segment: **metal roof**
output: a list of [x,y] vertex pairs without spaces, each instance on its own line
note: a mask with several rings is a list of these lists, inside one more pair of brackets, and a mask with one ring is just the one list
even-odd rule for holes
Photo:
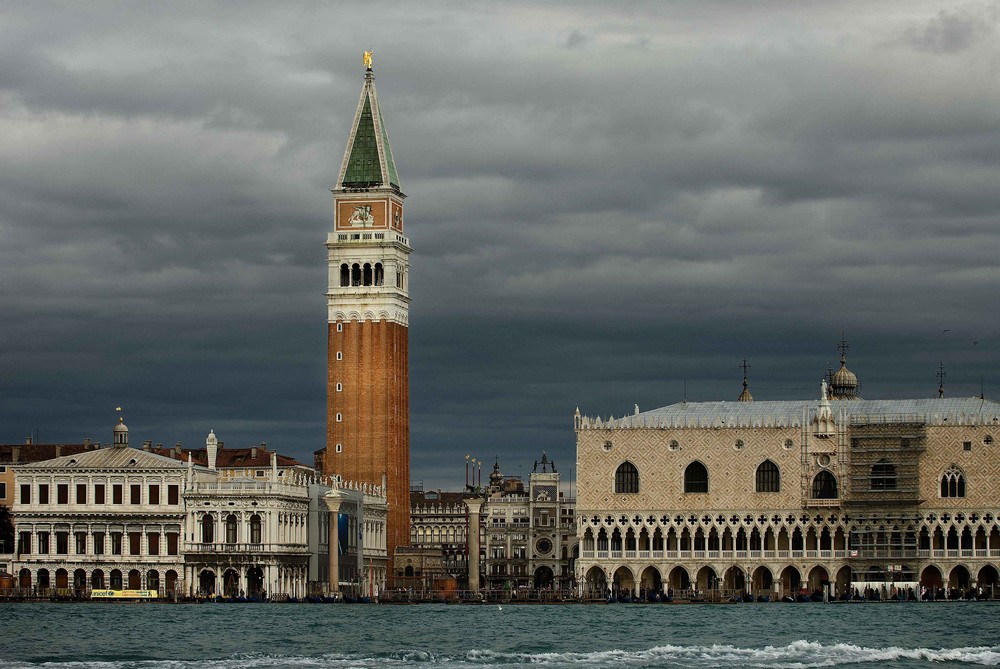
[[186,468],[186,464],[173,459],[129,447],[109,447],[77,454],[64,456],[31,464],[30,469],[51,469],[55,470],[70,469],[165,469],[182,470]]
[[[599,419],[584,419],[586,427],[724,427],[728,426],[775,427],[801,425],[804,416],[810,419],[820,404],[820,400],[787,400],[789,401],[715,402],[683,402],[620,418],[603,421]],[[971,424],[1000,423],[1000,403],[989,399],[973,398],[929,398],[924,399],[874,400],[834,400],[829,403],[834,417],[839,421],[845,419],[853,423],[916,422],[931,424]]]

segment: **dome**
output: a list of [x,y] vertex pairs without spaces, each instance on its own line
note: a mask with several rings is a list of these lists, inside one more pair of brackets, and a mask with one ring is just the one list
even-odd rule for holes
[[846,358],[842,355],[839,369],[831,375],[830,380],[831,399],[854,399],[858,398],[857,391],[859,383],[857,376],[846,367]]
[[842,364],[841,367],[832,375],[831,380],[833,386],[835,387],[839,386],[856,388],[858,381],[857,376]]
[[502,484],[504,479],[503,475],[500,470],[499,464],[497,459],[494,466],[493,470],[489,478],[491,483],[496,485]]

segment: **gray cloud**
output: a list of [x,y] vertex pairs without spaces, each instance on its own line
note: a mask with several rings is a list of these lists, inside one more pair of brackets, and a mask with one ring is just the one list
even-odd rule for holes
[[941,10],[922,26],[908,28],[906,36],[916,49],[938,53],[953,53],[969,49],[981,40],[986,39],[995,34],[1000,23],[1000,12],[994,3],[979,3],[966,5],[951,11]]
[[948,366],[948,394],[990,394],[998,376],[998,175],[1000,102],[996,79],[996,2],[944,10],[932,3],[722,4],[581,4],[278,6],[99,4],[83,10],[28,4],[7,9],[0,55],[0,197],[0,441],[18,441],[37,428],[41,440],[109,439],[115,405],[122,403],[135,441],[198,443],[212,427],[228,445],[268,442],[306,461],[323,444],[325,401],[325,236],[332,223],[330,193],[362,83],[360,52],[374,47],[377,85],[407,200],[407,231],[414,246],[410,343],[413,478],[433,487],[460,485],[466,452],[516,472],[548,451],[566,472],[574,461],[571,412],[609,415],[690,399],[736,399],[744,355],[751,361],[751,390],[758,399],[814,397],[842,329],[851,337],[850,363],[870,397],[932,396],[939,359]]

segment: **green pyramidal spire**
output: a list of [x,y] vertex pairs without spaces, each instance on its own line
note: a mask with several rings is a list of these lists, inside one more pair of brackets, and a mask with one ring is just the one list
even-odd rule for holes
[[365,81],[352,127],[336,189],[349,189],[390,188],[399,191],[400,185],[387,134],[379,106],[372,69],[368,68],[365,75]]

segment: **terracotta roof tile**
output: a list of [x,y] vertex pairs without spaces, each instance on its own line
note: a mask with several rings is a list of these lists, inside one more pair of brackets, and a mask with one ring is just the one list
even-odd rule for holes
[[14,451],[18,449],[18,464],[38,462],[62,456],[78,454],[90,450],[98,450],[99,444],[0,444],[0,463],[12,463]]

